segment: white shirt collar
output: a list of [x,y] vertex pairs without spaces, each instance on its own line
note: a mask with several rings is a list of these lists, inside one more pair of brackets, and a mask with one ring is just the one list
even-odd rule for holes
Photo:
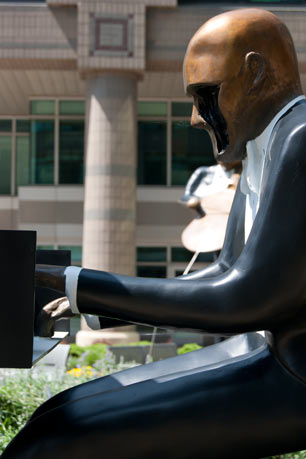
[[263,175],[266,156],[269,151],[269,145],[274,127],[280,118],[294,105],[299,101],[305,99],[304,95],[295,98],[283,107],[266,127],[262,133],[255,139],[248,142],[246,146],[247,156],[245,160],[243,160],[243,168],[241,176],[240,187],[241,191],[246,195],[245,220],[245,243],[248,238],[260,204],[260,197]]
[[248,194],[252,191],[259,195],[264,162],[272,132],[276,124],[283,115],[293,106],[299,101],[305,99],[304,94],[295,98],[285,105],[275,116],[258,137],[248,142],[246,146],[247,156],[242,162],[243,164],[243,168],[241,176],[241,190],[244,194]]
[[293,106],[299,101],[305,99],[306,99],[305,95],[300,95],[292,100],[288,103],[279,111],[268,125],[264,130],[254,141],[256,142],[257,146],[258,149],[262,149],[266,152],[268,147],[269,141],[273,130],[276,124],[281,117]]

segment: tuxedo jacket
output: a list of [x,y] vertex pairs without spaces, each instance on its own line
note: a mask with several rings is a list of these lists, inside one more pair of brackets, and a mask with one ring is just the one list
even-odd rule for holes
[[223,248],[217,261],[205,269],[180,278],[168,279],[139,278],[92,270],[83,269],[79,276],[77,291],[77,302],[80,312],[99,315],[102,327],[128,322],[148,324],[161,327],[175,327],[200,330],[213,333],[234,334],[259,330],[270,330],[273,334],[294,329],[306,320],[306,101],[301,101],[288,110],[277,122],[272,133],[269,152],[266,159],[260,199],[260,205],[247,242],[244,243],[245,197],[238,186],[230,214]]

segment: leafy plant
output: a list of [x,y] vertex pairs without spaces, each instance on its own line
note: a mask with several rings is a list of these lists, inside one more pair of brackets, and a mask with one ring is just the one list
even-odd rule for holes
[[[82,347],[75,344],[70,344],[70,350],[68,359],[67,364],[67,369],[70,370],[74,368],[79,367],[93,366],[97,362],[102,360],[106,355],[108,351],[108,346],[105,344],[99,343],[91,345]],[[150,341],[138,341],[140,342],[128,343],[124,346],[150,346]],[[120,346],[120,344],[117,345]]]
[[96,361],[94,366],[86,366],[75,368],[63,373],[54,371],[51,373],[42,367],[36,368],[29,370],[0,370],[0,454],[23,426],[38,406],[51,397],[64,390],[95,378],[134,366],[134,363],[127,363],[121,362],[116,365],[114,355],[105,352],[104,358]]
[[177,353],[180,355],[197,350],[202,348],[202,346],[201,346],[196,343],[187,343],[182,346],[183,347],[178,348]]
[[67,363],[67,369],[69,370],[79,366],[91,366],[97,361],[102,359],[105,355],[108,349],[107,345],[100,343],[84,347],[79,346],[75,344],[70,344],[70,351]]

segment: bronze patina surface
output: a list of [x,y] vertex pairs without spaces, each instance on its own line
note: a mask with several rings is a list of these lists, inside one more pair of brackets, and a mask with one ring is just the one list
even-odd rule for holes
[[208,130],[212,140],[216,159],[226,163],[244,158],[246,142],[257,137],[280,109],[289,101],[302,92],[296,56],[292,39],[286,26],[273,14],[264,10],[251,8],[226,12],[207,21],[193,36],[187,48],[184,63],[184,83],[186,92],[193,97],[194,102],[191,125]]

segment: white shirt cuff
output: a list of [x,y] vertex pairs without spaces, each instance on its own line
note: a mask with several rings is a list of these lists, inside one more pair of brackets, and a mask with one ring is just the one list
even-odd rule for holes
[[83,314],[84,317],[89,328],[90,328],[93,330],[100,330],[101,328],[100,322],[98,316],[96,316],[89,314]]
[[65,277],[65,292],[70,304],[71,311],[75,314],[79,314],[80,312],[77,305],[77,290],[79,273],[83,269],[75,266],[69,266],[65,269],[64,273]]

